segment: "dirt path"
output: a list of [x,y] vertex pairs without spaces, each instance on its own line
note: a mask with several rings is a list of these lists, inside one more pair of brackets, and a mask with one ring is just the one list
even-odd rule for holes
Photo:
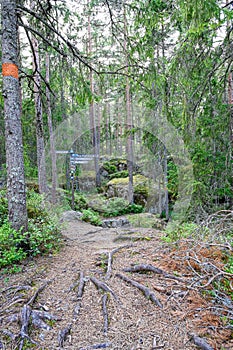
[[[207,301],[201,298],[196,290],[186,289],[191,277],[189,274],[179,277],[178,262],[171,261],[171,253],[172,249],[162,244],[160,240],[161,232],[151,229],[134,228],[110,229],[103,229],[78,221],[69,221],[63,231],[65,239],[64,246],[57,255],[37,259],[25,267],[22,273],[13,276],[8,279],[2,279],[4,286],[3,303],[9,311],[10,317],[21,308],[25,300],[47,282],[45,288],[39,291],[37,298],[30,304],[31,309],[40,310],[56,316],[57,320],[46,320],[48,330],[30,326],[29,337],[38,343],[32,349],[58,349],[63,348],[68,350],[91,349],[102,348],[124,350],[154,350],[158,349],[171,350],[198,349],[194,343],[191,333],[205,338],[210,347],[205,349],[220,349],[224,343],[224,349],[232,349],[232,343],[225,344],[220,332],[216,333],[216,320],[208,310]],[[159,307],[143,295],[141,291],[119,278],[118,273],[142,284],[150,289],[163,307]],[[138,264],[151,264],[171,275],[150,273],[132,273],[124,272],[123,268],[132,266]],[[9,317],[3,317],[1,321],[2,328],[15,333],[18,327],[13,318],[9,326]],[[13,289],[6,289],[11,286],[28,286],[27,290],[14,290],[15,304],[8,306],[8,297]],[[106,270],[108,266],[108,253],[116,248],[120,249],[113,254],[112,275],[106,279]],[[3,339],[1,349],[18,349],[17,340],[12,342],[9,337]],[[93,282],[92,277],[106,283],[111,290],[107,293],[97,289]],[[103,298],[104,294],[107,301],[108,327],[104,332]],[[85,285],[82,298],[77,298],[80,278],[83,272]],[[71,329],[64,342],[58,337],[62,330]],[[74,310],[80,301],[81,308],[78,316],[74,316]],[[23,349],[30,349],[32,345],[29,341],[25,341]]]

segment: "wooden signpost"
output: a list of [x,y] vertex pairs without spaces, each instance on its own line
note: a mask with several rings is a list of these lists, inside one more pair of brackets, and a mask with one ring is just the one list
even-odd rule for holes
[[74,153],[72,149],[68,151],[64,150],[57,150],[56,153],[58,154],[62,154],[66,155],[68,154],[70,155],[69,164],[69,183],[71,182],[72,197],[71,202],[71,206],[73,210],[74,208],[74,187],[75,174],[76,168],[78,164],[86,164],[90,161],[95,159],[94,158],[97,156],[90,154],[80,154]]

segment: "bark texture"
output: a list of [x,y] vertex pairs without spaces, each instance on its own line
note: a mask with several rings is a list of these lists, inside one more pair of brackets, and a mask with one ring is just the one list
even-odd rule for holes
[[[20,85],[18,77],[18,29],[16,9],[16,0],[1,0],[2,20],[2,53],[3,75],[4,116],[5,120],[6,159],[7,171],[7,186],[8,208],[9,221],[11,222],[13,228],[18,230],[22,227],[25,232],[27,228],[26,191],[24,170],[23,147],[22,137],[21,116],[21,106]],[[4,67],[13,67],[12,72],[9,68],[4,71]]]
[[[56,202],[56,197],[57,177],[56,156],[55,144],[53,128],[52,116],[51,107],[51,103],[50,92],[48,86],[46,86],[46,90],[47,110],[47,116],[49,133],[50,143],[50,150],[52,165],[52,201],[54,205]],[[50,83],[50,59],[48,51],[46,54],[46,81],[49,86]]]
[[[40,60],[39,53],[38,40],[34,37],[32,37],[31,40],[34,52],[33,57],[33,66],[35,74],[34,79],[34,94],[35,104],[36,126],[37,152],[38,179],[39,189],[39,193],[44,193],[47,191],[46,182],[46,177],[45,154],[44,138],[43,123],[43,116],[41,96],[40,93],[41,89],[40,66]],[[34,1],[32,4],[32,8],[34,8]]]

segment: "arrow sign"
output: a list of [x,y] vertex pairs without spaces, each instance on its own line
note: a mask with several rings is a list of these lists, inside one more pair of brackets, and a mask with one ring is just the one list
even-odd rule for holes
[[56,153],[59,154],[67,154],[71,152],[69,151],[57,150]]
[[90,161],[86,160],[75,160],[70,162],[71,165],[76,164],[86,164]]
[[73,158],[90,158],[91,159],[95,157],[95,155],[85,154],[78,154],[72,153],[71,156]]

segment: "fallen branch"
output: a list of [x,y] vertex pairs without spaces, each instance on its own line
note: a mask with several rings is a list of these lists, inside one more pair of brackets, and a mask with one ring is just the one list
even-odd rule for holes
[[70,333],[72,326],[72,324],[69,324],[67,327],[60,331],[59,332],[58,339],[59,347],[62,348],[63,348],[64,344],[64,342],[65,342],[67,338]]
[[93,283],[94,284],[95,284],[98,289],[101,289],[106,292],[111,293],[115,300],[119,301],[119,299],[116,295],[108,285],[101,281],[100,281],[94,277],[91,277],[90,279]]
[[107,343],[103,343],[97,344],[92,345],[85,348],[80,348],[77,350],[90,350],[95,349],[106,348],[112,345],[112,343],[108,342]]
[[108,317],[107,302],[108,297],[106,293],[105,293],[102,298],[102,306],[103,310],[104,322],[104,326],[103,330],[105,336],[106,335],[108,331]]
[[199,337],[200,336],[194,335],[196,334],[189,333],[189,334],[191,337],[191,339],[189,340],[193,341],[194,344],[198,346],[203,350],[214,350],[214,348],[207,343],[204,339]]
[[154,293],[150,291],[150,289],[139,283],[135,281],[130,279],[127,277],[120,274],[117,274],[115,275],[124,281],[132,285],[142,291],[146,298],[147,298],[157,305],[158,307],[163,308],[163,306],[159,300],[156,297]]
[[140,264],[128,268],[124,268],[123,271],[126,272],[140,272],[149,271],[153,272],[157,274],[161,274],[163,277],[176,280],[180,282],[185,282],[184,280],[174,275],[170,274],[169,274],[165,271],[150,264]]

